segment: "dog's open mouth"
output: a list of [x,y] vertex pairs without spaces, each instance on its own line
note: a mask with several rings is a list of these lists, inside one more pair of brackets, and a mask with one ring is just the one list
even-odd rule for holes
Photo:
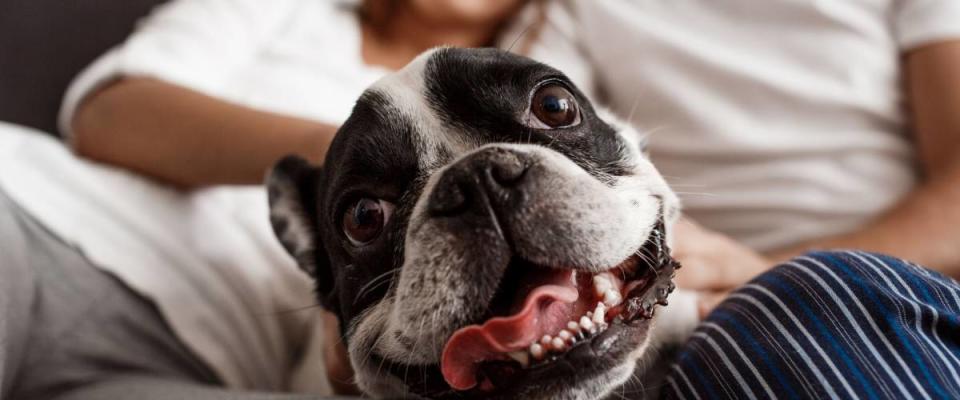
[[671,280],[678,265],[670,256],[664,241],[664,227],[662,219],[655,227],[646,243],[632,256],[610,269],[599,273],[563,269],[553,266],[538,266],[521,259],[512,260],[488,311],[488,316],[482,323],[461,328],[449,338],[442,353],[441,370],[444,380],[455,390],[500,390],[513,385],[528,373],[547,370],[551,365],[586,352],[595,357],[603,352],[604,343],[608,343],[615,332],[636,327],[639,323],[653,317],[655,304],[667,305],[667,296],[675,288]]

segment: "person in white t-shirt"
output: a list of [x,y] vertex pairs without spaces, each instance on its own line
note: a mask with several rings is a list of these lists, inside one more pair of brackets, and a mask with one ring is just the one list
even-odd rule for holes
[[[472,46],[510,42],[522,29],[502,23],[520,9],[517,1],[499,0],[475,9],[462,1],[420,0],[395,9],[386,1],[368,1],[359,23],[343,2],[292,0],[178,0],[159,10],[124,44],[100,59],[77,79],[64,102],[61,124],[75,150],[84,157],[137,172],[193,192],[185,194],[124,174],[84,164],[58,152],[36,153],[35,146],[5,147],[0,183],[26,212],[154,304],[183,345],[176,351],[195,354],[214,371],[201,372],[205,380],[241,389],[284,390],[309,388],[320,372],[307,368],[327,351],[335,383],[349,381],[336,347],[315,348],[316,315],[290,320],[262,317],[297,308],[309,294],[309,283],[291,266],[270,235],[260,188],[195,189],[211,185],[259,183],[266,168],[280,155],[294,152],[316,161],[322,159],[329,139],[362,88],[425,49],[439,43]],[[955,45],[929,45],[955,35],[956,6],[949,0],[836,2],[781,0],[766,2],[608,1],[573,1],[547,12],[548,22],[526,52],[561,68],[588,92],[595,76],[604,99],[620,114],[653,133],[649,144],[653,159],[684,196],[689,217],[705,226],[684,225],[677,234],[676,254],[685,264],[680,281],[689,288],[723,292],[770,266],[772,260],[827,238],[879,230],[908,230],[910,246],[871,239],[846,245],[888,251],[948,269],[951,221],[948,209],[928,218],[898,217],[906,222],[868,224],[905,197],[904,204],[953,201],[943,170],[952,142],[927,145],[929,189],[914,190],[913,152],[900,102],[901,51],[908,55],[915,113],[917,130],[930,123],[954,130],[956,102]],[[595,75],[576,59],[579,49],[589,56]],[[195,290],[170,290],[172,281]],[[104,396],[129,387],[106,387]],[[154,382],[135,381],[137,387],[155,387]]]
[[647,147],[654,163],[681,196],[687,220],[674,230],[674,255],[685,266],[678,271],[678,286],[703,291],[702,313],[705,319],[672,361],[660,396],[665,398],[956,398],[960,395],[959,284],[951,279],[888,257],[856,251],[803,253],[815,249],[860,249],[885,253],[923,264],[953,278],[960,278],[960,0],[609,0],[590,2],[571,0],[566,3],[578,23],[578,37],[596,72],[598,92],[615,112],[651,133]]
[[[681,196],[689,222],[678,226],[675,254],[685,266],[678,274],[681,287],[720,292],[735,288],[774,264],[815,248],[857,248],[890,254],[917,262],[956,278],[960,277],[960,129],[960,0],[873,0],[851,1],[787,0],[758,1],[644,1],[612,0],[600,2],[568,2],[579,23],[578,36],[596,71],[598,88],[614,111],[652,133],[647,144],[653,161]],[[704,303],[704,311],[723,296],[712,296]]]

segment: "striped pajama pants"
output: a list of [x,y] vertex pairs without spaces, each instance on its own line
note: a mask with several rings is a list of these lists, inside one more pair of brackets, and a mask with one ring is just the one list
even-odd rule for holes
[[680,351],[661,390],[662,397],[669,399],[730,399],[753,398],[804,399],[960,399],[960,284],[939,274],[898,259],[864,252],[845,251],[812,253],[780,266],[758,277],[732,294],[698,328],[690,340]]

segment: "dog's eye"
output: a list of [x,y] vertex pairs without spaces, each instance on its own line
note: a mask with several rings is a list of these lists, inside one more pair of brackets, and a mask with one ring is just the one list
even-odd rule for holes
[[390,216],[393,210],[393,204],[383,200],[368,198],[361,198],[351,206],[347,208],[343,215],[342,224],[343,231],[352,244],[360,246],[370,243],[380,235]]
[[576,99],[571,92],[559,84],[548,84],[540,87],[533,95],[529,110],[533,118],[527,118],[528,125],[542,129],[549,129],[573,126],[580,122],[580,111]]

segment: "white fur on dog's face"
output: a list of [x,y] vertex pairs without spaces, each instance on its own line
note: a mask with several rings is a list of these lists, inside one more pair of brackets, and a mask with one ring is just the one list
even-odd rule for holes
[[[572,87],[557,71],[525,59],[489,50],[442,49],[426,53],[398,73],[389,75],[370,88],[338,135],[323,173],[310,175],[308,167],[278,168],[270,181],[272,211],[279,237],[318,280],[318,293],[324,305],[335,310],[347,326],[345,336],[359,387],[374,397],[419,396],[407,380],[384,365],[431,368],[439,363],[444,344],[456,330],[479,321],[491,301],[510,257],[521,257],[535,264],[601,272],[619,264],[642,248],[661,216],[670,224],[679,215],[677,198],[641,151],[639,134],[581,99],[582,127],[561,132],[537,132],[510,124],[524,117],[522,105],[536,83],[550,78]],[[503,221],[467,222],[435,215],[427,209],[439,182],[455,166],[494,152],[521,156],[529,165],[523,201]],[[386,190],[397,204],[397,214],[373,249],[344,248],[337,221],[342,193],[351,192],[366,172],[374,182],[386,173],[392,180],[366,185],[368,191]],[[619,386],[634,373],[636,361],[648,348],[651,335],[644,333],[628,356],[601,372],[577,382],[545,382],[516,395],[525,398],[599,398]],[[364,299],[368,288],[384,275],[391,278],[375,299]],[[304,242],[313,242],[313,248],[304,249]]]
[[[537,145],[515,144],[489,144],[461,155],[452,162],[493,147],[504,148],[532,155],[537,161],[536,167],[552,172],[551,179],[538,182],[538,192],[549,195],[537,199],[536,206],[523,211],[534,215],[527,217],[539,223],[511,227],[517,254],[539,265],[572,265],[588,271],[601,272],[625,260],[644,244],[659,216],[660,204],[658,197],[664,196],[666,186],[648,163],[637,163],[635,175],[608,178],[610,183],[603,183],[557,152]],[[385,356],[421,364],[437,362],[443,343],[455,329],[464,325],[463,315],[471,316],[481,313],[485,305],[456,285],[418,285],[417,281],[470,282],[470,270],[459,266],[468,265],[470,259],[482,256],[486,250],[448,240],[453,233],[426,212],[427,196],[421,196],[416,204],[407,229],[404,262],[385,326],[387,332],[401,332],[401,336],[387,334],[377,347]],[[423,329],[418,324],[422,313],[430,313],[438,322],[449,325]],[[432,173],[423,193],[429,193],[446,168],[440,168]],[[536,234],[536,230],[566,232],[566,236],[544,237]],[[409,343],[420,344],[412,353]],[[548,215],[554,220],[545,220]]]

